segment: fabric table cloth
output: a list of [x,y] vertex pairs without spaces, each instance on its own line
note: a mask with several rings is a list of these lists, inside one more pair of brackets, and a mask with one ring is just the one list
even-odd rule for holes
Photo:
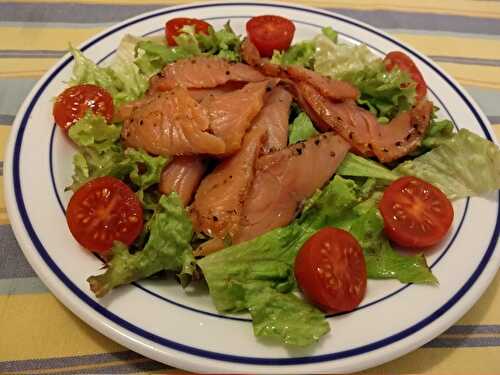
[[[13,234],[5,208],[3,189],[3,157],[0,161],[0,297],[0,373],[44,374],[83,373],[146,373],[157,372],[175,374],[184,372],[143,357],[106,338],[84,323],[56,300],[35,274],[25,259]],[[302,0],[302,4],[324,8],[352,17],[380,28],[429,56],[463,85],[479,104],[493,125],[497,137],[500,137],[500,1],[432,0],[335,0]],[[13,120],[22,102],[37,81],[67,50],[68,44],[77,45],[110,25],[143,12],[179,4],[186,1],[130,0],[74,0],[69,3],[59,0],[29,0],[12,2],[0,1],[0,155],[3,155]],[[368,374],[500,374],[500,274],[497,274],[490,287],[474,307],[459,321],[446,332],[421,348],[399,359],[364,372]]]

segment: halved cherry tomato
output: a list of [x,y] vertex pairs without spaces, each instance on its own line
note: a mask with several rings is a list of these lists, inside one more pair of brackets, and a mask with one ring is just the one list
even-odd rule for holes
[[393,242],[403,247],[420,249],[432,246],[440,242],[449,230],[452,223],[454,214],[452,205],[443,192],[433,185],[415,177],[409,176],[400,178],[387,187],[380,202],[379,207],[384,220],[385,232]]
[[415,64],[408,55],[402,52],[398,51],[392,51],[385,56],[384,63],[388,71],[391,71],[397,65],[401,70],[409,73],[411,77],[416,83],[416,87],[417,99],[421,99],[426,95],[427,91],[427,86],[425,81],[421,73]]
[[195,27],[195,33],[201,33],[208,34],[210,26],[207,22],[197,19],[193,18],[174,18],[165,23],[165,34],[168,46],[176,46],[177,44],[174,38],[178,36],[182,28],[187,25]]
[[110,94],[104,89],[98,86],[90,84],[82,84],[70,87],[61,93],[57,98],[53,107],[53,114],[56,124],[66,131],[76,122],[85,115],[88,110],[92,110],[94,113],[102,115],[109,123],[113,119],[114,109],[113,100]]
[[120,241],[129,246],[137,237],[143,228],[143,212],[141,204],[132,190],[119,179],[109,176],[97,178],[86,183],[72,196],[68,206],[66,215],[69,228],[73,236],[81,245],[90,250],[100,252],[107,252],[112,246],[114,241]]
[[282,51],[288,49],[293,39],[295,30],[295,26],[293,22],[281,16],[269,15],[263,15],[251,18],[246,25],[246,29],[249,39],[256,47],[262,56],[267,57],[271,57],[274,50]]
[[330,227],[325,227],[313,235],[302,247],[295,260],[295,276],[301,290],[309,300],[325,311],[350,311],[357,307],[363,298],[366,290],[367,278],[365,260],[360,245],[350,233],[343,230]]

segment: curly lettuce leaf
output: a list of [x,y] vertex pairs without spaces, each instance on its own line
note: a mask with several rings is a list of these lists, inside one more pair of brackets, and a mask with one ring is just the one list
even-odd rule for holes
[[[94,84],[102,87],[108,91],[113,98],[115,105],[118,105],[138,99],[144,94],[148,87],[148,80],[146,76],[140,72],[138,67],[129,60],[129,56],[125,53],[120,53],[120,48],[118,48],[117,55],[111,65],[104,67],[98,66],[92,61],[84,56],[82,52],[70,46],[70,51],[75,60],[72,77],[70,81],[70,85],[85,84]],[[127,49],[127,45],[123,48]]]
[[274,51],[271,59],[271,63],[283,65],[300,65],[309,68],[313,67],[314,58],[316,47],[314,41],[304,41],[293,45],[288,49],[284,51],[280,51],[276,50]]
[[304,141],[318,134],[318,133],[308,115],[304,112],[300,112],[299,114],[289,126],[289,145],[294,144],[301,141]]
[[360,90],[360,96],[358,103],[366,107],[382,122],[387,122],[400,112],[410,109],[415,103],[416,94],[415,83],[407,73],[396,68],[388,73],[382,60],[373,54],[366,45],[356,45],[336,43],[324,35],[320,35],[315,38],[316,48],[314,70],[329,77],[350,82]]
[[469,196],[474,196],[500,189],[500,150],[498,146],[475,134],[466,129],[461,129],[452,137],[442,142],[439,146],[424,154],[412,160],[406,161],[395,168],[395,172],[404,175],[410,175],[418,177],[437,186],[452,200]]
[[163,195],[159,202],[159,209],[155,213],[148,224],[149,230],[149,237],[143,249],[131,254],[126,246],[121,243],[115,243],[111,253],[111,259],[108,263],[105,273],[89,277],[88,281],[91,289],[97,297],[102,297],[115,287],[146,278],[161,271],[175,271],[184,286],[188,282],[195,269],[195,262],[190,243],[192,236],[192,224],[179,198],[175,192],[167,196]]
[[78,151],[75,155],[73,161],[74,167],[73,182],[68,188],[75,191],[83,184],[91,179],[103,176],[111,176],[121,179],[129,177],[131,181],[139,190],[139,196],[143,202],[143,191],[153,185],[159,182],[162,169],[170,160],[161,156],[150,156],[142,150],[129,149],[124,150],[120,142],[121,127],[115,124],[107,124],[105,119],[89,111],[76,123],[69,130],[68,135],[78,147]]
[[241,59],[239,51],[241,43],[240,37],[233,31],[228,22],[223,28],[217,31],[210,27],[208,34],[196,33],[194,26],[184,26],[180,35],[175,38],[178,46],[168,46],[164,43],[158,41],[148,40],[140,40],[136,45],[136,55],[135,64],[139,67],[140,71],[148,77],[158,73],[166,64],[172,63],[178,60],[192,57],[200,55],[207,55],[220,57],[230,61],[239,62]]

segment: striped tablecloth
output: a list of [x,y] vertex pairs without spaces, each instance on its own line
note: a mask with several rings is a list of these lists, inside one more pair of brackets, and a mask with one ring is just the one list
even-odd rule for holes
[[[81,321],[56,300],[37,277],[24,258],[10,227],[3,196],[3,161],[0,161],[0,287],[0,374],[17,373],[145,373],[149,372],[178,373],[183,372],[143,357],[122,347],[98,333]],[[305,4],[325,8],[359,19],[384,30],[428,55],[459,81],[476,100],[494,125],[495,133],[500,139],[500,1],[432,0],[357,0],[303,0]],[[27,0],[14,2],[0,1],[0,155],[3,155],[11,124],[21,103],[38,79],[64,54],[69,42],[76,45],[112,24],[139,13],[182,2],[166,0],[74,0],[70,3],[62,0]],[[500,273],[489,288],[474,307],[455,326],[419,350],[365,373],[500,374]]]

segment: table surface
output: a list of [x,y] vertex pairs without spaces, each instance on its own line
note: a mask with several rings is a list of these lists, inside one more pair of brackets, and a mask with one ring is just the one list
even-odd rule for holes
[[[26,261],[11,230],[5,208],[3,189],[3,158],[0,168],[0,373],[144,373],[159,372],[173,374],[183,372],[143,357],[106,338],[88,326],[57,301],[38,278]],[[493,125],[496,135],[500,140],[500,1],[430,0],[391,1],[387,0],[303,0],[305,4],[329,9],[361,20],[384,30],[429,56],[461,83],[480,105]],[[155,0],[74,0],[70,3],[59,0],[27,0],[11,2],[0,1],[0,155],[3,156],[11,125],[20,105],[36,82],[65,52],[69,42],[77,45],[106,27],[136,14],[185,1]],[[365,372],[369,374],[404,374],[409,373],[442,374],[500,374],[500,272],[476,305],[458,322],[442,335],[421,348],[399,359]]]

